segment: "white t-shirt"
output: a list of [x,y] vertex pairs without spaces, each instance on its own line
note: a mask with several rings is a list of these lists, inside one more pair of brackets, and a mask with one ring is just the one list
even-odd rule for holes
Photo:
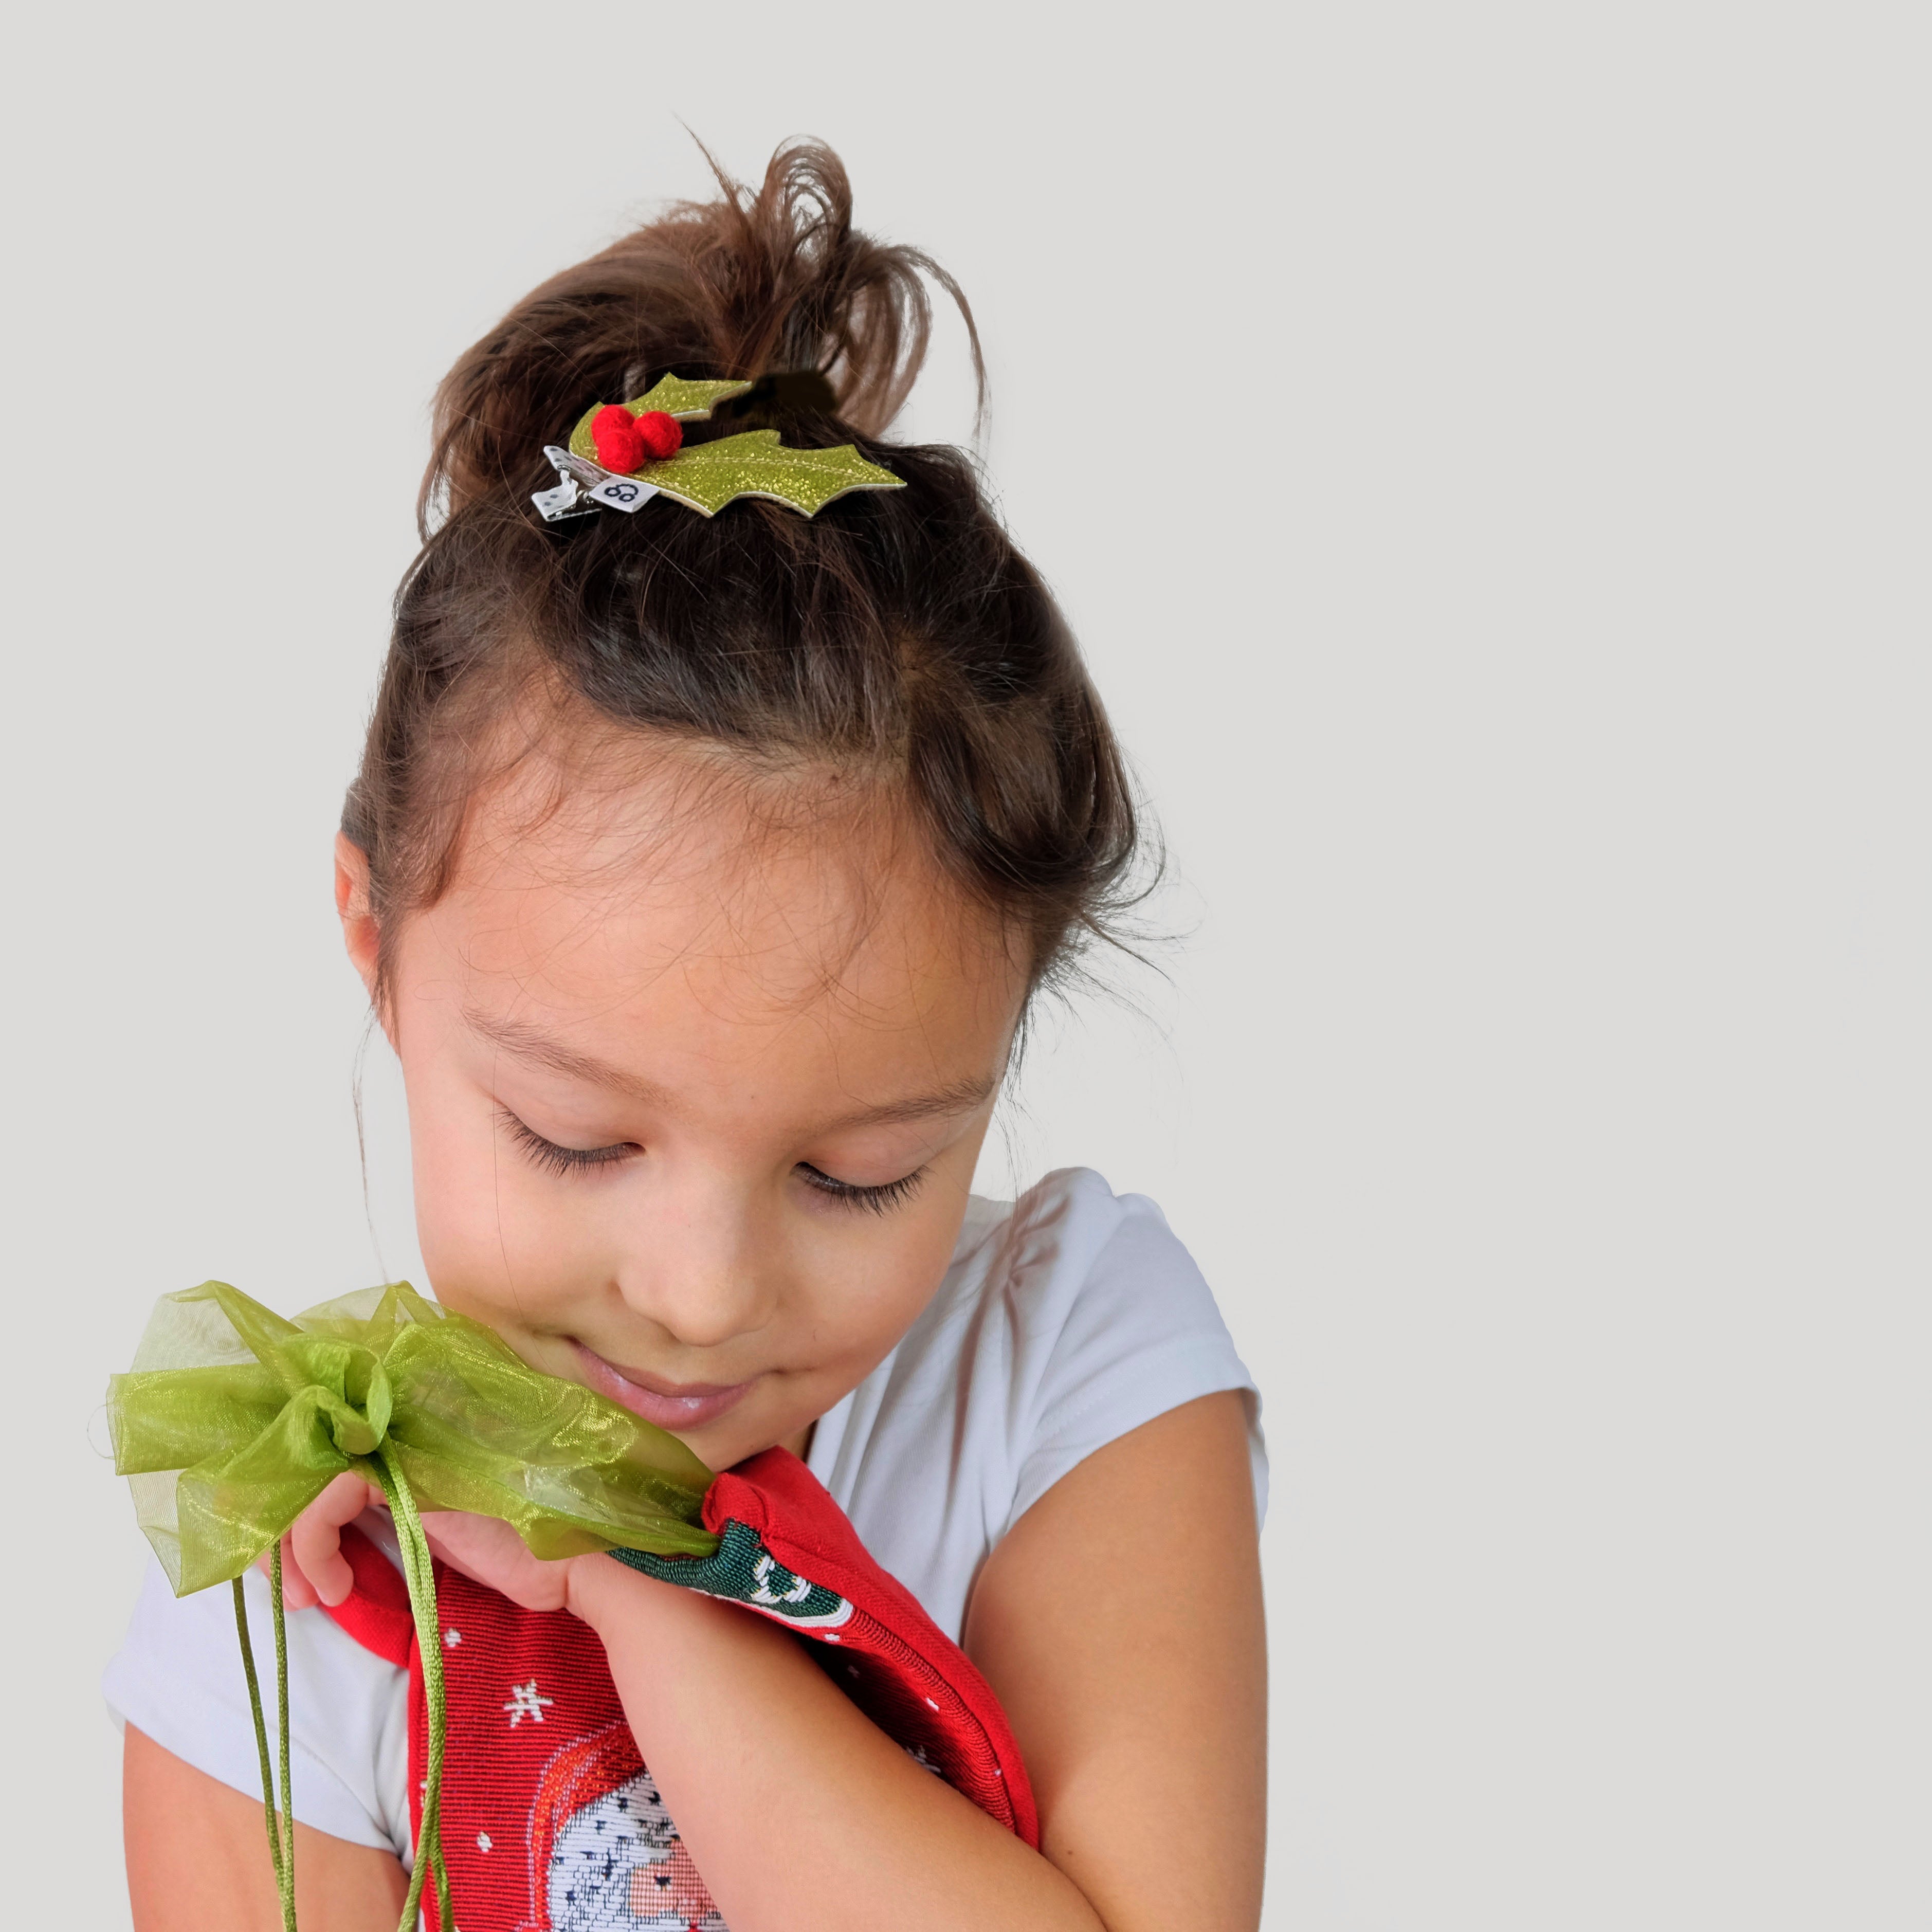
[[[808,1460],[878,1562],[910,1588],[938,1626],[957,1640],[973,1584],[987,1556],[1030,1506],[1087,1455],[1160,1414],[1208,1393],[1245,1391],[1258,1515],[1266,1503],[1266,1469],[1257,1395],[1200,1274],[1153,1203],[1138,1196],[1115,1196],[1097,1174],[1076,1168],[1052,1174],[1012,1204],[972,1199],[952,1263],[933,1300],[891,1354],[816,1425]],[[408,1856],[406,1673],[364,1648],[320,1610],[288,1617],[292,1792],[297,1818],[334,1836]],[[110,1711],[187,1762],[238,1790],[259,1795],[259,1770],[229,1591],[211,1589],[176,1600],[158,1565],[152,1565],[124,1643],[103,1680]],[[271,1682],[274,1668],[266,1582],[252,1571],[246,1582],[259,1672]],[[387,1520],[374,1512],[361,1526],[394,1553]]]

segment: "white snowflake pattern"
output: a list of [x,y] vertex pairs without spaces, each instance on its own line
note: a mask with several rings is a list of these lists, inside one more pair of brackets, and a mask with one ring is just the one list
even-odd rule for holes
[[493,1840],[490,1834],[486,1832],[478,1834],[476,1841],[479,1851],[487,1854],[493,1849]]
[[543,1708],[554,1705],[554,1700],[538,1694],[537,1682],[533,1678],[525,1684],[511,1687],[511,1701],[500,1708],[509,1716],[510,1726],[514,1728],[526,1715],[538,1724],[544,1722]]

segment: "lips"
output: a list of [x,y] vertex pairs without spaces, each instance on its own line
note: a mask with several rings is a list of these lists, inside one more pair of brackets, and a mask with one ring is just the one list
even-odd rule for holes
[[659,1427],[675,1433],[695,1430],[724,1414],[743,1398],[754,1384],[749,1381],[732,1385],[676,1384],[630,1369],[619,1369],[579,1342],[574,1344],[586,1384]]

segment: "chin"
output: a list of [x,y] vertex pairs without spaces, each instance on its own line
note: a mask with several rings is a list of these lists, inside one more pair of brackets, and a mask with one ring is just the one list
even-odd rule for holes
[[757,1432],[748,1434],[739,1430],[695,1430],[678,1438],[715,1473],[731,1468],[774,1444],[774,1440]]

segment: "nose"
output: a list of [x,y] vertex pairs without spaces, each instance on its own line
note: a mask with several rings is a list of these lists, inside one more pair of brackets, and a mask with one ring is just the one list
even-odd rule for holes
[[717,1177],[667,1173],[663,1186],[653,1190],[649,1212],[628,1231],[619,1274],[618,1288],[627,1305],[661,1328],[680,1344],[695,1349],[716,1348],[770,1324],[782,1298],[778,1244],[758,1224],[760,1218],[747,1190]]

